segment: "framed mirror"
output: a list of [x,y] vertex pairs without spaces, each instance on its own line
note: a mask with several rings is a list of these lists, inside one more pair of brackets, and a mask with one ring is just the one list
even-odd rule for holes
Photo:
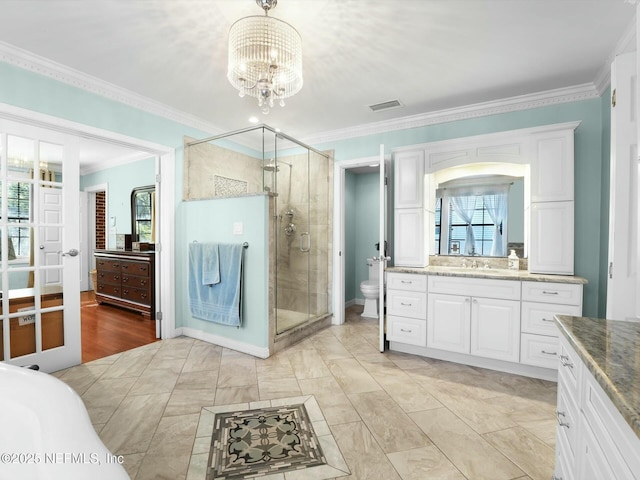
[[155,186],[146,186],[133,189],[131,196],[131,217],[132,225],[131,229],[133,241],[151,243],[155,242]]

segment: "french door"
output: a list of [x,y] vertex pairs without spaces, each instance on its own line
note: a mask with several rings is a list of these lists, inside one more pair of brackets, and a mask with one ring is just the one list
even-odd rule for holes
[[0,287],[1,296],[0,335],[0,360],[19,365],[38,364],[43,371],[50,372],[81,363],[80,318],[80,263],[78,254],[79,240],[79,141],[78,137],[7,120],[0,119]]

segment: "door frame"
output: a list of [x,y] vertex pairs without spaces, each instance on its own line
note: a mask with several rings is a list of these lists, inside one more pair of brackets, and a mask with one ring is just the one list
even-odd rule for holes
[[[379,155],[364,157],[336,162],[334,164],[334,230],[333,243],[338,247],[333,249],[333,314],[332,325],[342,325],[345,320],[344,314],[345,310],[345,258],[343,254],[345,247],[345,180],[346,170],[358,167],[368,166],[375,163],[379,163],[380,159]],[[391,169],[386,167],[387,185],[387,213],[389,210],[389,190]],[[386,166],[390,167],[390,155],[385,155]],[[387,229],[388,245],[391,245],[389,234],[389,221],[387,221]],[[388,246],[388,252],[393,251]],[[383,292],[380,297],[383,298]]]
[[161,338],[170,338],[177,335],[175,324],[175,287],[174,274],[175,244],[173,236],[175,221],[173,213],[175,209],[175,148],[79,123],[3,103],[0,103],[0,117],[38,127],[52,130],[80,137],[107,142],[124,147],[145,151],[156,156],[156,176],[157,194],[159,198],[159,243],[156,250],[157,266],[160,272],[157,276],[156,290],[161,292],[158,308],[162,313],[160,322]]

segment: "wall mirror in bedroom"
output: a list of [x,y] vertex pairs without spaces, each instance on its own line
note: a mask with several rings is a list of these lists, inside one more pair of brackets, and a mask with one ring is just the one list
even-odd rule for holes
[[133,189],[131,195],[131,229],[133,241],[144,243],[155,243],[154,233],[155,229],[155,186],[145,186]]

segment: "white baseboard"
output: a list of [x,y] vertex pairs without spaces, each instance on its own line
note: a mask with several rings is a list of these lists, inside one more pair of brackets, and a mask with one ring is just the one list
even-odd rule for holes
[[181,327],[181,335],[197,339],[247,354],[260,358],[268,358],[270,354],[268,347],[260,347],[206,332],[196,329],[188,327]]
[[353,298],[355,299],[348,300],[350,301],[345,301],[345,308],[347,308],[357,304],[357,299]]
[[556,382],[558,373],[557,370],[526,365],[518,363],[504,361],[491,359],[470,355],[444,351],[431,348],[416,346],[393,341],[389,341],[389,348],[391,350],[447,361],[514,374]]

